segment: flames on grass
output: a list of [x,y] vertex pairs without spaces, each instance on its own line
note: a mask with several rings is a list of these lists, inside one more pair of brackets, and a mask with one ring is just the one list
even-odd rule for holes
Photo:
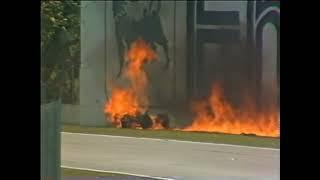
[[212,88],[210,97],[206,100],[193,103],[192,105],[192,109],[195,115],[192,122],[189,126],[183,128],[180,130],[187,131],[196,131],[213,132],[217,132],[235,134],[252,134],[260,136],[279,137],[280,134],[279,129],[279,120],[278,111],[273,107],[266,111],[258,111],[253,102],[250,98],[247,98],[246,102],[241,110],[234,108],[224,97],[222,88],[218,85],[214,85]]

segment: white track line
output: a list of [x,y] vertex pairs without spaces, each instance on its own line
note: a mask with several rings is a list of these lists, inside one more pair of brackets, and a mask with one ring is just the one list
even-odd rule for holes
[[155,138],[137,137],[120,136],[110,135],[96,134],[80,133],[62,132],[60,133],[69,134],[75,134],[80,135],[93,136],[110,137],[125,138],[142,139],[148,140],[161,141],[169,141],[183,143],[203,144],[208,145],[228,146],[233,147],[240,147],[245,148],[260,149],[271,150],[280,151],[280,149],[271,148],[259,147],[250,146],[234,145],[229,144],[211,143],[204,142],[186,141],[170,139],[159,139]]
[[69,166],[61,165],[62,168],[74,169],[79,170],[84,170],[89,171],[100,172],[111,173],[118,174],[127,175],[139,177],[151,178],[155,179],[164,180],[173,180],[175,179],[161,177],[151,176],[145,175],[135,174],[123,172],[115,171],[111,171],[101,170],[86,168],[75,167]]

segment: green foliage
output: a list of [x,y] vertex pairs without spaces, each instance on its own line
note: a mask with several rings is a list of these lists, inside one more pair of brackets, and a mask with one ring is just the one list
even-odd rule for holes
[[63,31],[70,32],[74,39],[79,39],[80,27],[80,1],[42,1],[41,4],[41,47],[46,48],[56,37],[58,32],[62,30]]
[[68,104],[76,101],[78,93],[72,94],[78,90],[72,89],[78,87],[73,85],[77,80],[79,75],[80,57],[80,1],[42,1],[41,4],[41,81],[45,83],[47,87],[47,99],[55,99],[61,96],[63,101],[66,100]]

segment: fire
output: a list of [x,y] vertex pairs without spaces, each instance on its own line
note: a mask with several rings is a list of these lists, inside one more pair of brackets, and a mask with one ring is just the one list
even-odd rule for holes
[[[151,114],[152,123],[153,121],[152,129],[164,129],[168,127],[169,126],[168,122],[168,118],[166,119],[167,118],[162,116],[164,115],[159,114],[156,116],[152,116]],[[167,127],[164,127],[165,126]]]
[[139,112],[143,110],[143,108],[139,105],[137,96],[136,95],[133,90],[114,87],[112,90],[112,96],[108,103],[106,104],[105,109],[105,113],[108,113],[110,119],[114,125],[118,126],[121,124],[120,119],[121,118],[126,114],[134,116],[137,112]]
[[127,51],[127,56],[126,58],[128,62],[128,66],[125,72],[126,77],[130,80],[132,86],[132,90],[136,93],[140,100],[143,105],[148,106],[147,90],[147,86],[148,82],[146,73],[144,69],[144,65],[149,62],[156,60],[157,57],[155,51],[144,41],[140,38],[139,39],[132,43],[130,48],[128,52]]
[[195,113],[195,117],[191,125],[186,127],[180,130],[187,131],[196,131],[213,132],[217,132],[235,134],[253,134],[261,136],[279,137],[279,125],[278,114],[276,110],[265,112],[258,112],[252,102],[248,101],[246,104],[247,110],[243,111],[235,109],[231,104],[227,102],[223,95],[222,89],[219,85],[215,85],[212,89],[210,97],[207,101],[203,101],[197,102],[192,105],[192,109]]
[[[130,81],[130,85],[127,87],[112,86],[111,96],[105,105],[104,111],[107,116],[109,121],[116,127],[125,127],[149,129],[165,129],[169,128],[169,118],[167,114],[159,114],[153,117],[147,113],[149,107],[148,90],[148,81],[144,65],[157,59],[155,51],[141,38],[132,43],[129,50],[125,55],[127,66],[124,73],[125,77]],[[189,126],[182,128],[177,128],[174,130],[191,131],[216,132],[235,134],[254,134],[259,136],[280,137],[279,126],[279,117],[277,109],[269,109],[263,112],[258,111],[252,100],[249,97],[242,107],[247,108],[236,108],[225,99],[221,85],[215,85],[212,89],[210,97],[206,100],[193,103],[191,108],[195,114],[192,122]]]
[[108,117],[112,124],[116,125],[117,127],[121,127],[120,119],[124,117],[125,115],[129,115],[133,117],[143,113],[147,110],[149,105],[147,88],[148,82],[146,73],[144,69],[144,65],[149,62],[156,60],[157,57],[156,54],[150,46],[144,41],[140,38],[132,43],[127,53],[125,58],[127,62],[128,66],[125,70],[125,76],[130,82],[130,86],[125,88],[121,88],[114,86],[112,87],[111,96],[109,100],[105,105],[104,111]]

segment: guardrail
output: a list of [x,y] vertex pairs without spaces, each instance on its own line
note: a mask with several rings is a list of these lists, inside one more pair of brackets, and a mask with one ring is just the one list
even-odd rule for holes
[[61,159],[60,155],[61,147],[60,139],[61,139],[60,131],[61,125],[60,127],[61,121],[61,100],[41,105],[41,180],[61,180],[60,164],[61,166]]

